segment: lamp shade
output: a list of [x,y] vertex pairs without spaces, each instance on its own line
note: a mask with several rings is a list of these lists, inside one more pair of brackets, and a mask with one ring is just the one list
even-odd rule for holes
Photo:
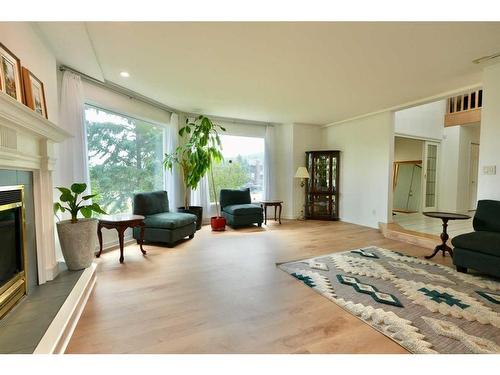
[[310,177],[308,172],[306,168],[307,167],[299,167],[296,172],[296,173],[294,177],[296,178],[309,179]]

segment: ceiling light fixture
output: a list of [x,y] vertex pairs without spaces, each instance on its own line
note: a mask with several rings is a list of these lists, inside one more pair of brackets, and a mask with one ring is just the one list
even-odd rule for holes
[[121,73],[120,71],[120,76],[126,78],[130,77],[130,74],[128,72],[124,71],[122,71]]
[[498,52],[496,53],[478,58],[473,60],[472,62],[475,64],[479,64],[484,62],[487,61],[494,59],[498,57],[500,57],[500,52]]

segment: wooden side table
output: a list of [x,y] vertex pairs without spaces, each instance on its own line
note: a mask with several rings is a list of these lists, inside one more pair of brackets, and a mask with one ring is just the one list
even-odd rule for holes
[[274,207],[274,219],[276,222],[277,218],[276,213],[277,213],[277,209],[279,206],[279,214],[278,218],[279,224],[281,224],[281,220],[282,206],[283,201],[275,200],[268,200],[264,201],[261,201],[261,207],[263,208],[264,214],[264,223],[266,226],[267,222],[267,206]]
[[99,217],[97,232],[99,241],[100,249],[96,257],[99,258],[103,250],[102,229],[103,227],[109,229],[116,229],[118,233],[120,249],[120,263],[123,263],[124,259],[123,253],[124,243],[124,233],[127,228],[141,227],[140,236],[140,240],[138,241],[142,254],[146,254],[146,252],[143,248],[144,228],[145,226],[144,221],[145,217],[140,215],[124,214],[118,214]]
[[442,255],[445,256],[446,252],[449,252],[451,257],[453,257],[453,252],[451,248],[447,244],[447,240],[450,238],[447,232],[448,222],[450,220],[463,220],[470,219],[470,216],[461,214],[442,212],[423,212],[423,215],[433,218],[438,218],[442,220],[443,231],[440,236],[442,243],[437,246],[434,251],[431,255],[425,256],[426,259],[430,259],[434,257],[439,251],[442,251]]

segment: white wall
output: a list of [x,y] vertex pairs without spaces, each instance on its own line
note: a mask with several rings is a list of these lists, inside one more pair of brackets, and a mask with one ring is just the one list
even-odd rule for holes
[[443,211],[460,212],[469,210],[469,182],[470,148],[470,143],[479,143],[480,125],[469,125],[453,126],[444,128],[443,141],[441,142],[440,165],[438,179],[438,208]]
[[57,124],[58,120],[57,69],[55,56],[36,31],[31,24],[24,22],[0,22],[0,41],[20,59],[22,65],[28,69],[43,82],[45,91],[48,116],[49,120]]
[[388,222],[390,218],[390,206],[392,206],[392,188],[390,190],[392,174],[392,164],[394,149],[394,134],[393,113],[386,112],[322,129],[323,148],[341,151],[340,176],[340,217],[344,221],[376,228],[379,222]]
[[439,158],[440,158],[438,176],[438,206],[439,210],[453,212],[457,210],[457,203],[458,199],[457,195],[458,173],[459,166],[458,159],[460,144],[460,126],[446,127],[444,131],[443,141],[441,142]]
[[298,167],[306,166],[306,161],[305,152],[324,149],[322,147],[322,128],[316,125],[301,124],[295,123],[293,126],[293,154],[292,175],[290,180],[289,180],[293,187],[293,197],[292,212],[293,218],[298,218],[304,208],[305,200],[305,190],[300,185],[300,179],[293,178]]
[[293,124],[279,124],[275,126],[275,151],[274,180],[276,196],[275,198],[278,199],[283,200],[283,207],[282,218],[291,219],[295,218],[293,214],[293,204],[294,200],[293,195],[293,176],[295,171],[293,171]]
[[460,126],[460,139],[458,159],[458,172],[457,195],[457,212],[467,212],[470,208],[469,182],[471,147],[471,143],[480,143],[480,124],[474,125],[464,125]]
[[304,188],[300,188],[300,180],[293,178],[298,167],[305,166],[305,152],[313,150],[322,150],[322,129],[319,125],[292,123],[284,124],[275,125],[275,173],[274,180],[276,195],[276,199],[284,200],[282,217],[288,219],[296,219],[300,216],[300,212],[303,208],[305,197]]
[[395,137],[394,161],[408,161],[423,160],[423,141],[415,139],[399,137]]
[[434,102],[418,106],[395,112],[395,131],[396,135],[404,135],[413,137],[440,140],[442,140],[444,117],[446,109],[446,103],[445,99],[440,101]]
[[[500,200],[500,104],[500,64],[496,64],[485,68],[483,72],[483,85],[484,93],[481,126],[479,166],[478,193],[478,199],[489,199]],[[496,174],[492,175],[485,175],[482,168],[486,166],[496,166]]]

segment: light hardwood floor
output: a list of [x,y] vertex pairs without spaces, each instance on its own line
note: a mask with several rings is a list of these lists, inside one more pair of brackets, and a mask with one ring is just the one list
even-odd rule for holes
[[[298,221],[283,221],[282,225],[271,222],[267,227],[242,229],[216,233],[205,227],[190,241],[185,242],[172,249],[147,245],[148,256],[143,257],[135,244],[125,248],[125,264],[118,263],[118,251],[107,252],[99,260],[97,283],[67,349],[67,353],[406,353],[405,349],[282,271],[275,267],[275,263],[311,257],[371,245],[379,246],[417,256],[427,255],[430,250],[384,238],[377,230],[341,222]],[[450,257],[435,256],[434,261],[450,265]]]
[[[394,222],[400,225],[405,229],[413,231],[432,235],[439,236],[442,231],[442,221],[438,219],[427,217],[420,213],[398,213],[392,217]],[[472,224],[474,213],[474,211],[464,212],[472,218],[465,220],[453,220],[449,221],[447,231],[450,237],[450,239],[458,235],[475,231],[474,230]]]

